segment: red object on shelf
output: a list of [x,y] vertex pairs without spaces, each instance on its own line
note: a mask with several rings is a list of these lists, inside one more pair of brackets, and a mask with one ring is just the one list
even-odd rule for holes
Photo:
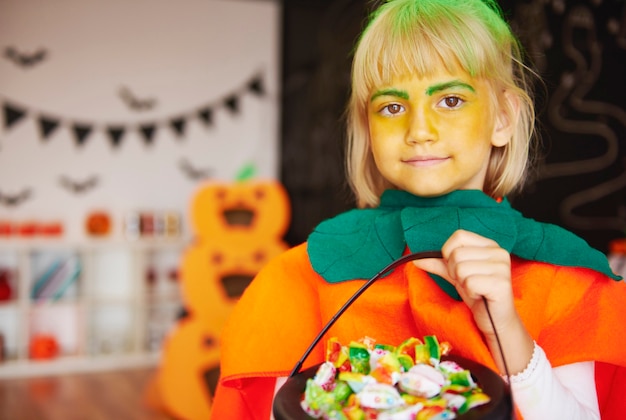
[[18,227],[18,233],[19,235],[29,237],[37,235],[39,232],[39,228],[38,224],[34,221],[29,221],[21,223]]
[[156,282],[157,278],[157,274],[155,268],[150,266],[146,269],[145,276],[146,281],[148,285],[153,286]]
[[619,238],[610,242],[609,247],[610,253],[624,255],[626,255],[626,238]]
[[140,228],[142,236],[151,236],[155,234],[155,215],[151,212],[141,212],[140,215]]
[[62,222],[48,222],[46,223],[41,223],[39,229],[40,233],[45,236],[62,236],[64,229]]
[[179,280],[179,270],[174,268],[169,271],[168,276],[169,280],[173,282],[178,282]]
[[10,221],[4,220],[0,220],[0,236],[8,236],[12,235],[14,230],[13,225]]
[[55,358],[59,352],[59,347],[58,342],[54,336],[45,334],[33,336],[30,341],[29,351],[31,359],[42,360],[46,360]]
[[7,301],[11,299],[12,295],[12,289],[10,281],[11,276],[11,272],[7,269],[0,269],[0,301]]
[[63,223],[59,221],[49,221],[43,222],[35,220],[19,221],[0,220],[0,237],[19,236],[26,237],[28,238],[40,235],[50,237],[57,237],[62,235],[64,231]]

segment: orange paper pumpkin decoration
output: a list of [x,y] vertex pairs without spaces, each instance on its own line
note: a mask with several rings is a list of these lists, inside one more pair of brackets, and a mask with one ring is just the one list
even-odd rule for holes
[[181,263],[181,290],[188,315],[180,321],[165,343],[163,360],[159,369],[158,384],[159,393],[166,410],[176,417],[188,419],[206,419],[210,413],[212,384],[207,382],[215,381],[219,372],[219,336],[225,323],[240,295],[254,276],[270,259],[286,250],[287,246],[281,239],[289,224],[290,211],[288,197],[282,185],[275,181],[252,180],[232,183],[209,182],[201,187],[194,197],[191,207],[191,221],[196,237],[195,243],[186,250]]
[[222,184],[218,183],[210,184],[200,190],[195,197],[191,210],[191,220],[194,229],[201,239],[210,239],[201,233],[218,237],[222,241],[235,242],[239,243],[245,239],[261,243],[267,240],[277,240],[282,243],[280,239],[288,227],[290,216],[288,196],[282,185],[274,181],[244,181],[230,184]]

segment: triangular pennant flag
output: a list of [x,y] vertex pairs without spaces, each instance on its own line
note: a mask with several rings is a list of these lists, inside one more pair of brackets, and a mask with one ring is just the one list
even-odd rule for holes
[[107,131],[112,144],[114,147],[118,147],[121,143],[121,141],[125,133],[125,128],[123,127],[108,127]]
[[56,129],[59,126],[60,122],[59,120],[45,117],[41,115],[38,120],[39,124],[40,133],[43,140],[46,140]]
[[185,131],[185,126],[186,122],[184,118],[180,117],[181,118],[177,118],[170,121],[170,124],[173,129],[176,133],[178,137],[183,136]]
[[237,114],[239,110],[239,99],[236,95],[232,95],[224,100],[225,105],[232,113]]
[[87,125],[82,125],[77,124],[73,125],[73,130],[76,140],[78,146],[82,146],[86,141],[89,135],[92,130],[92,127]]
[[199,110],[198,115],[200,118],[207,126],[212,124],[213,116],[213,112],[211,108],[206,108],[200,111]]
[[248,89],[252,92],[259,96],[264,96],[265,92],[262,76],[256,76],[248,85]]
[[148,145],[152,143],[153,142],[153,138],[155,131],[156,128],[154,124],[149,124],[151,125],[144,125],[140,126],[140,131],[143,137],[146,144]]
[[11,106],[5,103],[4,106],[4,112],[5,128],[9,128],[23,118],[26,113],[26,111],[18,108],[14,106]]

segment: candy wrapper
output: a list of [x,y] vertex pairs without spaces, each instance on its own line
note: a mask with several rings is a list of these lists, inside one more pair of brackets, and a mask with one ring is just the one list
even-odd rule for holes
[[440,343],[435,336],[425,336],[422,340],[412,337],[397,346],[377,343],[369,336],[343,346],[335,337],[327,342],[326,362],[321,364],[313,378],[308,379],[301,406],[310,417],[328,420],[357,420],[365,419],[394,420],[406,420],[453,419],[477,406],[488,403],[490,399],[474,381],[469,371],[452,361],[441,360],[451,350],[448,343]]

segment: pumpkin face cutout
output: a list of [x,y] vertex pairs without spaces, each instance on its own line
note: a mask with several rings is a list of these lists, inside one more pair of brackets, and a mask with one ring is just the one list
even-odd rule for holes
[[191,222],[195,231],[201,235],[214,235],[223,240],[239,241],[242,237],[261,243],[265,240],[282,237],[288,226],[290,215],[288,195],[281,185],[272,181],[263,181],[257,182],[245,181],[231,184],[210,184],[198,192],[194,199],[191,215]]
[[274,181],[245,181],[230,184],[211,182],[204,185],[193,198],[191,209],[191,221],[196,237],[194,242],[184,253],[181,264],[181,290],[187,314],[178,324],[164,344],[164,356],[159,370],[158,387],[165,409],[177,418],[208,418],[211,406],[211,394],[218,376],[219,362],[219,337],[227,319],[239,298],[256,273],[272,258],[285,251],[289,247],[280,239],[288,227],[290,211],[288,197],[282,186]]

